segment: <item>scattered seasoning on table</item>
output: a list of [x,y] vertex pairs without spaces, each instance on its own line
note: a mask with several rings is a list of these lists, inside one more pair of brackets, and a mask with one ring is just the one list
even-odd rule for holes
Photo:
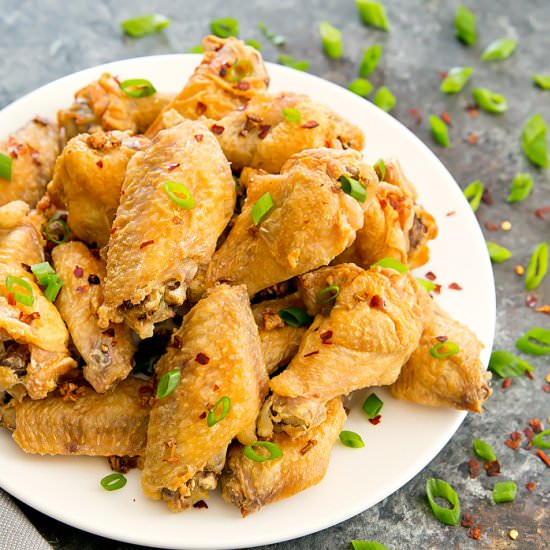
[[513,540],[517,540],[517,539],[519,535],[519,531],[518,533],[517,529],[511,529],[509,532],[509,538]]
[[509,388],[509,387],[511,384],[511,378],[505,378],[502,384],[502,388],[505,389]]
[[469,530],[468,535],[471,538],[477,541],[479,541],[481,537],[481,527],[478,523],[477,525],[475,525]]
[[498,460],[494,460],[492,461],[488,461],[484,462],[484,468],[488,477],[492,477],[500,475],[501,471],[501,467],[499,462]]
[[468,462],[468,468],[469,476],[472,480],[473,479],[477,478],[480,474],[481,470],[479,461],[478,461],[474,459],[470,459]]
[[465,514],[464,514],[461,520],[461,526],[466,528],[470,528],[474,525],[474,521],[471,515],[472,514],[467,513]]
[[530,492],[532,492],[534,491],[536,487],[536,483],[532,481],[531,482],[527,482],[525,485],[526,489]]
[[545,220],[548,213],[550,213],[550,206],[546,206],[544,207],[536,208],[534,212],[536,217],[542,220]]

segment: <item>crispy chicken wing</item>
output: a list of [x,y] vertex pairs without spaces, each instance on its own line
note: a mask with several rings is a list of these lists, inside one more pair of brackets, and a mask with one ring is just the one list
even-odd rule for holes
[[[204,116],[213,120],[218,120],[227,114],[247,103],[251,98],[267,89],[269,82],[269,78],[260,53],[254,48],[234,37],[223,39],[211,35],[203,39],[204,57],[184,87],[166,106],[163,112],[174,109],[183,117],[189,119],[196,119]],[[166,126],[161,114],[146,132],[150,138]]]
[[335,398],[328,403],[326,417],[322,423],[299,437],[293,439],[284,433],[274,434],[272,441],[280,447],[283,453],[281,458],[257,463],[243,455],[243,446],[235,442],[230,448],[225,469],[221,478],[222,494],[224,499],[240,508],[242,515],[246,516],[257,511],[264,505],[289,497],[318,483],[322,480],[328,468],[331,451],[346,420],[346,415],[340,398]]
[[[403,368],[396,382],[389,387],[393,396],[422,404],[434,406],[446,406],[481,413],[483,403],[492,395],[488,383],[492,375],[485,370],[479,356],[483,345],[470,329],[453,319],[432,300],[424,291],[420,302],[425,326],[419,345]],[[445,337],[451,342],[458,344],[459,353],[442,358],[433,357],[430,351],[437,344],[441,345],[441,337]],[[439,352],[445,354],[444,344]]]
[[53,177],[48,187],[48,193],[56,206],[68,210],[67,222],[73,234],[86,242],[102,248],[108,243],[111,227],[120,199],[120,194],[126,171],[127,163],[136,151],[144,149],[149,143],[148,139],[121,131],[103,132],[99,130],[90,134],[80,134],[70,140],[57,160]]
[[26,399],[20,402],[13,400],[4,411],[2,418],[2,424],[13,431],[13,439],[26,453],[55,455],[128,456],[143,455],[145,451],[148,419],[150,411],[149,401],[152,394],[152,388],[146,381],[131,377],[120,383],[114,391],[99,395],[87,386],[76,387],[72,392],[61,395],[57,392],[37,401]]
[[[174,307],[185,302],[187,286],[194,276],[199,265],[207,262],[213,254],[217,240],[231,217],[235,203],[235,188],[229,165],[213,135],[200,122],[184,121],[181,125],[160,132],[146,149],[135,154],[128,163],[121,201],[116,214],[107,253],[107,275],[104,286],[104,304],[99,308],[100,328],[107,329],[110,322],[119,323],[124,320],[143,338],[152,336],[154,324],[174,315]],[[196,205],[189,210],[177,205],[166,192],[164,183],[169,181],[184,184],[194,199]]]
[[58,129],[56,125],[44,119],[37,117],[8,137],[6,141],[0,142],[0,152],[11,158],[12,164],[11,180],[7,181],[0,176],[0,206],[16,200],[21,200],[34,207],[43,195],[47,184],[52,175],[56,158],[60,149]]
[[[181,380],[176,389],[166,397],[157,400],[152,410],[148,433],[148,441],[142,483],[145,494],[152,499],[164,499],[172,511],[187,509],[195,502],[206,497],[209,491],[216,487],[218,475],[223,468],[227,447],[233,438],[243,432],[250,431],[254,424],[267,389],[267,374],[261,353],[258,331],[251,312],[245,286],[220,285],[209,291],[206,297],[199,301],[185,317],[182,327],[175,333],[167,352],[160,360],[156,368],[158,378],[175,369],[181,370]],[[225,417],[209,427],[206,416],[211,410],[217,419],[221,414],[221,405],[215,407],[221,398],[227,398],[230,408]]]
[[285,93],[275,96],[262,95],[253,98],[243,109],[231,112],[215,124],[224,130],[216,135],[223,150],[234,170],[249,167],[266,170],[271,173],[278,173],[286,160],[292,155],[307,149],[323,147],[339,149],[350,148],[361,150],[364,145],[364,136],[360,129],[338,115],[328,107],[314,102],[307,96],[290,93]]
[[[363,224],[363,214],[361,203],[342,191],[339,177],[345,173],[350,173],[367,184],[367,201],[371,201],[375,186],[368,184],[374,171],[363,162],[360,153],[351,150],[312,149],[292,156],[283,167],[280,175],[271,175],[247,169],[241,178],[247,185],[247,198],[227,238],[214,255],[207,272],[206,286],[218,281],[246,284],[250,295],[292,277],[327,264],[353,242],[357,231]],[[269,192],[274,207],[258,225],[253,224],[252,211],[256,201]]]
[[76,92],[74,102],[70,108],[58,111],[58,119],[59,125],[64,131],[66,141],[80,133],[89,132],[94,129],[113,130],[128,130],[133,133],[143,133],[155,119],[162,109],[171,99],[167,96],[157,92],[149,96],[140,98],[134,98],[127,95],[121,90],[119,80],[108,73],[104,73],[98,80],[93,82]]
[[83,370],[84,376],[97,392],[103,393],[127,376],[133,368],[133,357],[136,347],[129,328],[123,324],[114,324],[104,331],[98,327],[97,310],[103,298],[100,282],[104,280],[105,270],[103,262],[94,256],[84,244],[79,242],[71,242],[55,247],[52,252],[55,270],[64,282],[55,304],[69,329],[73,342],[86,363]]

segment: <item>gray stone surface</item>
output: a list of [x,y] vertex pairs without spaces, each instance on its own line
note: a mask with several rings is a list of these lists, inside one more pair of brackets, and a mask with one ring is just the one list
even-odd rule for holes
[[[385,0],[392,28],[388,35],[360,25],[353,1],[290,0],[246,2],[235,0],[192,2],[124,0],[116,1],[1,0],[0,49],[3,71],[0,80],[0,107],[53,79],[93,65],[122,58],[184,51],[200,41],[213,17],[231,15],[241,21],[241,37],[263,40],[256,26],[260,19],[289,38],[284,51],[312,61],[310,72],[344,85],[353,79],[364,47],[380,41],[385,47],[381,63],[371,79],[375,86],[388,85],[398,98],[393,115],[412,130],[436,152],[462,187],[473,179],[481,179],[492,191],[494,205],[482,205],[477,213],[480,223],[511,220],[512,231],[485,232],[487,237],[509,247],[514,256],[509,262],[495,266],[498,312],[495,348],[513,350],[514,341],[523,331],[534,326],[550,327],[550,317],[526,309],[523,281],[513,273],[516,263],[525,265],[534,246],[549,236],[549,221],[536,218],[533,209],[550,204],[550,180],[548,174],[528,164],[520,149],[521,126],[537,110],[550,122],[550,92],[537,89],[531,83],[532,72],[550,73],[548,23],[550,16],[549,0],[511,0],[467,2],[478,14],[479,43],[470,48],[463,47],[453,36],[454,1]],[[483,417],[470,415],[440,455],[405,487],[375,507],[346,522],[306,538],[267,547],[263,550],[346,549],[352,539],[378,540],[391,549],[488,548],[540,549],[549,546],[549,471],[532,451],[508,449],[503,443],[512,430],[520,430],[535,416],[550,424],[550,395],[540,389],[550,371],[548,358],[532,358],[537,368],[533,380],[516,378],[506,392],[499,381],[493,382],[494,392]],[[504,94],[509,99],[510,111],[499,117],[481,112],[474,120],[464,109],[471,102],[470,85],[461,94],[448,97],[440,93],[438,71],[459,65],[473,65],[475,86],[488,86]],[[447,479],[460,494],[463,511],[472,513],[483,528],[479,544],[468,537],[466,528],[442,526],[425,507],[423,486],[429,475]],[[503,467],[501,478],[518,481],[518,498],[514,504],[493,505],[488,490],[495,478],[469,479],[466,470],[473,436],[482,438],[494,445]],[[58,550],[99,548],[125,550],[135,547],[85,534],[24,507],[25,512]],[[118,23],[126,18],[155,10],[172,18],[174,24],[161,35],[135,40],[121,36]],[[316,23],[326,19],[343,30],[346,56],[340,61],[326,60],[320,49]],[[518,38],[519,48],[509,60],[482,64],[478,58],[485,44],[504,35]],[[510,180],[519,171],[531,173],[536,181],[533,193],[524,203],[510,206],[505,201]],[[431,140],[427,115],[448,111],[454,121],[449,131],[454,145],[444,150]],[[550,303],[550,276],[536,292],[540,303]],[[267,60],[276,60],[277,49],[267,43],[262,51]],[[424,115],[419,125],[408,111],[414,107]],[[478,133],[479,143],[474,146],[465,141],[470,132]],[[534,493],[528,493],[523,485],[530,480],[538,483]],[[520,531],[515,543],[507,535],[512,527]],[[407,461],[407,449],[403,449],[403,460]]]

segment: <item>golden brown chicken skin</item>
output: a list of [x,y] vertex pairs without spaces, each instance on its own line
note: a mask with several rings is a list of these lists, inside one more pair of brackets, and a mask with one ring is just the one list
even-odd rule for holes
[[69,242],[53,248],[52,254],[55,270],[64,282],[56,301],[56,305],[69,330],[73,343],[86,363],[83,369],[83,375],[97,392],[103,393],[127,377],[133,366],[133,357],[136,347],[129,328],[123,324],[114,324],[105,330],[98,328],[97,310],[103,299],[101,284],[105,277],[105,267],[103,261],[96,257],[92,253],[82,242]]
[[72,232],[77,238],[100,247],[107,245],[113,220],[120,201],[120,193],[129,159],[138,151],[143,149],[149,144],[149,140],[143,137],[120,131],[104,132],[99,130],[91,134],[83,133],[70,140],[57,160],[53,177],[48,187],[48,193],[55,205],[68,211],[67,223]]
[[[251,312],[246,287],[221,285],[209,291],[206,297],[199,301],[185,317],[182,327],[174,334],[168,350],[156,366],[157,378],[176,369],[181,370],[181,380],[175,390],[167,396],[156,401],[151,414],[145,463],[142,478],[143,491],[149,498],[165,500],[172,511],[180,511],[188,508],[195,502],[206,497],[209,491],[216,487],[218,475],[223,467],[227,448],[233,438],[251,430],[254,424],[267,389],[267,375],[261,351],[257,328]],[[210,426],[208,420],[211,411],[215,418],[221,417],[221,405],[215,407],[221,398],[229,402],[229,409],[225,417]]]
[[[445,406],[477,413],[481,413],[483,404],[492,395],[488,383],[492,375],[485,370],[480,360],[480,355],[483,345],[471,330],[452,318],[423,291],[420,302],[425,325],[419,345],[403,368],[396,382],[389,387],[394,397],[432,406]],[[441,358],[434,357],[430,351],[434,346],[438,346],[437,351],[444,355],[448,349],[440,342],[444,338],[459,345],[458,353]]]
[[52,175],[56,158],[60,150],[58,127],[45,119],[37,117],[11,135],[4,141],[0,142],[0,152],[11,159],[11,177],[9,181],[0,176],[0,206],[16,200],[21,200],[34,207],[43,195],[47,184]]
[[157,92],[147,97],[135,98],[126,95],[120,87],[119,79],[105,72],[96,80],[76,92],[74,102],[70,108],[58,111],[58,122],[64,133],[64,137],[66,141],[83,132],[89,132],[95,129],[129,131],[133,133],[144,133],[170,99],[168,96]]
[[[99,308],[100,328],[107,329],[110,322],[117,323],[124,321],[143,338],[152,336],[154,324],[174,315],[174,308],[185,301],[187,286],[196,274],[199,265],[208,262],[215,249],[217,239],[229,221],[235,204],[235,188],[229,165],[214,137],[203,124],[193,121],[185,121],[175,127],[161,131],[146,149],[135,154],[128,163],[121,199],[112,228],[107,255],[107,274],[104,286],[104,304]],[[164,185],[167,181],[184,184],[194,199],[194,208],[188,209],[180,206],[169,197]]]
[[36,401],[25,399],[21,402],[13,401],[6,407],[2,416],[2,424],[13,432],[13,439],[25,452],[44,455],[135,456],[144,454],[146,443],[147,427],[150,410],[149,402],[152,395],[152,388],[146,381],[131,377],[120,383],[114,391],[99,395],[89,387],[74,384],[64,392],[57,391],[44,399]]
[[[247,198],[227,238],[214,255],[207,272],[206,287],[217,281],[246,284],[250,295],[297,275],[327,264],[352,243],[363,222],[363,210],[360,202],[343,192],[338,178],[345,173],[352,173],[367,186],[367,202],[373,199],[374,187],[368,183],[373,170],[363,162],[360,154],[352,150],[312,149],[291,157],[283,167],[280,175],[271,175],[251,170],[244,171],[240,181],[246,180]],[[252,211],[255,204],[266,193],[270,194],[274,207],[257,225],[253,224]]]
[[242,444],[234,443],[230,448],[225,469],[221,478],[222,494],[224,499],[240,508],[243,517],[259,510],[267,504],[289,497],[318,483],[322,480],[328,468],[331,451],[346,420],[346,416],[340,397],[328,402],[326,417],[322,423],[294,440],[284,433],[274,434],[272,441],[282,449],[282,457],[264,462],[256,462],[244,456]]
[[349,148],[360,150],[364,147],[364,136],[359,128],[342,118],[326,106],[314,102],[307,96],[290,93],[285,93],[275,96],[264,95],[255,97],[241,110],[234,111],[218,121],[215,127],[224,129],[217,136],[223,150],[235,171],[248,166],[277,174],[286,160],[294,154],[309,149],[325,147],[338,149]]
[[[254,96],[267,90],[269,78],[260,53],[254,48],[234,37],[223,39],[213,36],[208,36],[203,39],[204,57],[182,90],[164,107],[163,112],[174,109],[183,117],[189,119],[197,119],[203,116],[213,120],[218,120],[227,114],[244,105]],[[161,113],[145,134],[151,137],[165,127]]]

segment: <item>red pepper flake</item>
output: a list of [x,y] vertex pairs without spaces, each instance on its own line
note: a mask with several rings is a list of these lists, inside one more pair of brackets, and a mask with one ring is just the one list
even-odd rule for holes
[[116,232],[116,228],[114,227],[112,227],[110,231],[110,235],[114,235]]
[[537,308],[535,308],[535,312],[543,313],[547,315],[550,315],[550,305],[546,304],[543,305]]
[[425,276],[428,280],[433,281],[436,279],[436,275],[431,271],[430,271],[426,273]]
[[96,164],[99,168],[103,168],[103,162],[101,159],[97,161]]
[[446,213],[447,218],[448,217],[451,217],[455,215],[456,213],[456,211],[452,210],[454,211],[450,211]]
[[471,118],[475,118],[478,116],[479,112],[478,106],[475,104],[469,104],[471,105],[467,105],[465,109],[467,111]]
[[440,115],[440,117],[446,125],[450,126],[451,124],[452,126],[452,119],[449,113],[447,112],[442,112]]
[[193,504],[193,507],[199,509],[208,509],[208,507],[207,503],[203,500],[199,500]]
[[142,242],[139,247],[141,249],[142,249],[154,243],[156,241],[152,240],[147,240],[149,241]]
[[7,296],[8,304],[8,305],[13,306],[17,305],[16,304],[15,296],[13,292],[8,292]]
[[479,524],[474,526],[468,531],[468,536],[473,539],[477,541],[479,541],[481,537],[481,527]]
[[199,419],[203,419],[206,418],[207,414],[205,411],[204,412],[203,411],[199,417]]
[[319,123],[313,120],[309,121],[308,121],[301,125],[302,128],[307,129],[311,129],[316,127],[319,126]]
[[448,339],[449,338],[445,335],[440,335],[442,336],[438,336],[435,338],[438,342],[442,342],[443,343],[447,341]]
[[167,171],[171,172],[180,166],[180,163],[172,163],[167,166]]
[[250,86],[250,82],[244,80],[237,82],[237,88],[242,91],[246,91],[250,89],[251,85]]
[[111,327],[102,332],[102,334],[112,338],[115,336],[115,331],[114,327]]
[[378,425],[381,421],[382,416],[379,414],[373,418],[369,418],[368,421],[373,425]]
[[373,295],[368,305],[372,308],[383,308],[385,305],[384,300],[378,295]]
[[483,192],[482,195],[482,202],[487,205],[491,205],[495,203],[492,197],[492,193],[490,188],[486,187]]
[[332,344],[331,339],[333,335],[333,331],[332,330],[328,330],[321,333],[320,334],[320,338],[324,345],[325,344]]
[[178,349],[182,349],[183,345],[183,340],[178,334],[174,335],[170,344],[170,348],[171,347]]
[[413,107],[414,108],[410,108],[408,112],[410,116],[414,119],[418,125],[422,122],[422,116],[419,110],[418,109]]
[[500,464],[498,460],[493,460],[495,461],[486,461],[483,466],[486,471],[486,473],[488,477],[492,477],[500,475],[501,469]]
[[514,441],[518,441],[521,440],[522,437],[521,432],[517,431],[515,431],[510,434],[510,439]]
[[214,384],[213,389],[213,391],[219,391],[220,387],[216,384]]
[[77,287],[76,287],[75,291],[79,294],[81,294],[85,293],[88,289],[89,288],[88,285],[81,285]]
[[461,520],[461,526],[466,528],[470,528],[474,525],[474,521],[471,515],[472,514],[467,513],[465,514],[464,514]]
[[540,420],[536,418],[533,418],[528,421],[530,427],[532,428],[535,433],[539,433],[543,431],[544,428]]
[[308,357],[318,354],[319,352],[320,351],[316,350],[314,351],[313,351],[309,353],[304,355],[303,358]]
[[196,355],[195,360],[196,362],[202,365],[205,365],[209,363],[210,359],[207,355],[201,352],[200,352]]
[[477,144],[479,140],[479,136],[477,133],[473,132],[472,132],[467,136],[466,141],[471,145],[475,145]]
[[542,386],[542,390],[546,393],[550,393],[550,384],[543,384]]
[[31,324],[33,320],[41,318],[40,317],[40,313],[36,311],[29,314],[25,313],[22,310],[19,314],[19,320],[25,323],[30,325]]
[[84,272],[83,268],[78,265],[76,265],[73,271],[73,273],[76,278],[80,278],[83,277]]
[[532,294],[528,294],[525,299],[525,305],[530,308],[534,308],[537,303],[538,299],[536,295]]
[[90,274],[88,277],[88,283],[92,285],[99,285],[100,283],[100,279],[98,275],[94,274]]
[[468,469],[470,478],[474,479],[478,477],[480,474],[480,465],[478,461],[474,459],[470,459],[468,462]]
[[448,285],[449,289],[460,291],[463,290],[463,286],[462,288],[458,283],[454,282]]
[[434,293],[439,294],[440,294],[442,286],[440,285],[442,284],[436,284],[433,290]]
[[516,450],[518,449],[520,444],[520,440],[516,440],[508,439],[503,442],[510,448],[514,450]]
[[441,80],[443,80],[448,76],[448,72],[447,71],[437,70],[438,74]]
[[532,440],[535,435],[535,434],[534,430],[530,427],[525,427],[527,428],[524,428],[523,432],[526,438],[530,441]]
[[31,266],[25,263],[22,263],[20,264],[23,269],[29,273],[32,273]]
[[222,126],[215,124],[210,128],[213,133],[217,135],[221,135],[223,133],[225,128]]
[[534,380],[534,376],[532,372],[528,371],[526,371],[525,374],[529,379]]
[[527,482],[525,485],[526,489],[530,492],[532,492],[535,490],[536,486],[536,482],[530,481],[532,482]]
[[546,464],[546,466],[550,468],[550,458],[540,449],[536,451],[536,455]]
[[489,231],[496,231],[500,228],[499,227],[491,222],[488,221],[484,223],[485,228]]
[[511,378],[505,378],[502,384],[502,388],[505,389],[509,388],[509,387],[511,384]]
[[542,220],[546,220],[546,214],[550,213],[550,206],[546,206],[544,207],[536,208],[534,212],[536,217]]
[[267,135],[271,127],[270,125],[260,125],[259,127],[258,138],[260,139],[264,139]]
[[198,101],[196,105],[195,111],[198,116],[201,116],[206,113],[207,109],[207,105],[199,101]]
[[194,134],[194,139],[199,143],[203,141],[204,135],[202,134],[196,134],[195,136]]

